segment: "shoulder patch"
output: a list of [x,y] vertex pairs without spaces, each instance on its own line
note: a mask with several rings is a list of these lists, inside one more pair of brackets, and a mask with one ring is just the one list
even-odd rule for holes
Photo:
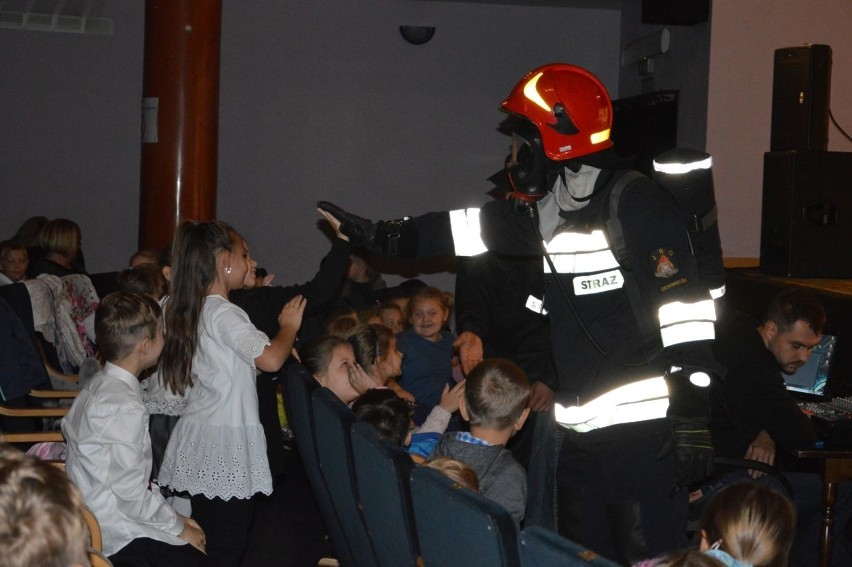
[[649,255],[649,259],[656,278],[665,279],[671,278],[680,272],[675,262],[675,253],[672,247],[660,247],[651,251]]

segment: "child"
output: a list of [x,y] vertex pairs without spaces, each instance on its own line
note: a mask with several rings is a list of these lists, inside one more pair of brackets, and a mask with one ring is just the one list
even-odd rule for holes
[[445,456],[464,462],[476,472],[482,494],[505,507],[518,524],[523,519],[526,505],[526,472],[505,447],[506,442],[522,427],[528,415],[529,386],[526,376],[518,366],[506,359],[486,359],[473,369],[467,379],[464,396],[460,401],[460,414],[470,424],[470,433],[464,432],[448,433],[441,438],[430,457]]
[[[402,356],[397,347],[397,342],[390,329],[380,324],[364,324],[353,328],[347,336],[347,340],[352,347],[357,365],[371,377],[378,386],[385,386],[393,390],[401,397],[414,403],[414,397],[398,385],[396,379],[402,373]],[[358,367],[351,367],[351,371],[359,372]]]
[[438,457],[423,463],[423,466],[437,470],[452,480],[461,487],[466,488],[475,492],[480,492],[479,484],[475,471],[460,461],[444,457]]
[[168,283],[159,265],[155,264],[141,264],[134,267],[125,269],[118,274],[117,279],[117,291],[141,293],[153,297],[157,302],[168,293]]
[[0,556],[5,567],[54,566],[82,567],[90,565],[85,548],[88,534],[83,518],[83,502],[80,493],[60,470],[8,445],[0,443]]
[[732,557],[743,565],[757,565],[773,567],[786,567],[796,527],[794,506],[786,497],[761,484],[752,482],[743,482],[729,486],[717,493],[704,510],[699,525],[702,550],[725,561],[724,555]]
[[29,264],[27,248],[21,242],[13,240],[7,240],[0,243],[0,285],[6,285],[27,279],[27,271]]
[[405,318],[402,310],[399,305],[390,301],[381,303],[380,312],[379,312],[382,324],[391,329],[394,334],[398,334],[405,331]]
[[171,294],[165,306],[166,339],[158,376],[173,393],[185,395],[186,404],[168,442],[158,477],[160,483],[175,491],[190,493],[193,515],[206,529],[208,554],[226,567],[239,565],[244,552],[257,494],[272,493],[272,480],[266,453],[266,443],[258,415],[255,370],[278,372],[291,351],[306,306],[302,296],[296,296],[284,306],[279,315],[280,331],[272,339],[252,325],[246,313],[228,300],[229,292],[243,287],[245,279],[257,269],[240,235],[224,222],[182,222],[174,238],[171,277]]
[[367,422],[375,427],[380,436],[397,446],[406,448],[414,462],[422,463],[431,452],[447,427],[450,415],[457,410],[464,391],[464,382],[451,389],[447,388],[442,396],[440,405],[436,407],[421,427],[415,427],[411,418],[410,405],[389,388],[375,388],[367,391],[352,404],[352,409],[358,420]]
[[346,337],[350,331],[359,324],[358,315],[356,311],[350,307],[346,306],[339,306],[330,310],[326,318],[324,325],[325,334],[342,337]]
[[317,381],[320,385],[329,389],[345,404],[349,405],[353,402],[362,394],[372,388],[376,388],[378,384],[366,373],[350,376],[350,368],[355,365],[355,357],[351,345],[343,338],[333,335],[324,335],[306,341],[299,350],[299,357],[301,362]]
[[[699,548],[701,552],[718,560],[724,565],[730,567],[744,567],[754,565],[770,567],[786,567],[796,527],[794,506],[786,497],[759,483],[746,481],[730,485],[716,493],[703,512],[699,524],[700,543]],[[677,556],[653,559],[637,563],[633,567],[660,567],[672,565],[687,565],[676,561]]]
[[446,303],[446,297],[443,292],[433,287],[425,287],[414,293],[409,304],[409,320],[411,328],[397,336],[398,347],[404,356],[399,385],[414,396],[416,403],[414,419],[416,424],[421,424],[434,406],[438,404],[445,385],[454,385],[452,360],[454,356],[453,347],[455,334],[442,329],[449,317],[449,307]]
[[108,363],[83,389],[62,422],[62,430],[67,442],[66,470],[101,526],[104,553],[118,565],[145,565],[147,560],[163,566],[210,565],[205,554],[205,535],[197,523],[176,513],[157,491],[150,491],[148,483],[152,461],[151,443],[148,431],[148,413],[142,401],[142,392],[138,377],[142,371],[156,364],[163,347],[163,334],[160,308],[152,298],[141,294],[117,292],[107,296],[97,309],[95,322],[99,348]]

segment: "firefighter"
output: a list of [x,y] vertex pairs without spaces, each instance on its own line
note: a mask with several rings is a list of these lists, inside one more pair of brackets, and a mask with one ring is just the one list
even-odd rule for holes
[[[709,475],[714,455],[708,429],[708,384],[718,369],[709,349],[714,335],[715,306],[691,252],[687,223],[672,196],[646,177],[623,168],[611,147],[612,104],[603,84],[587,70],[569,64],[549,64],[527,73],[501,104],[513,124],[511,153],[506,162],[513,198],[488,203],[483,208],[430,213],[417,217],[374,223],[324,201],[318,205],[342,220],[342,232],[376,252],[404,257],[444,254],[471,256],[489,250],[506,256],[539,256],[545,276],[544,297],[529,299],[530,305],[550,318],[552,351],[560,379],[555,413],[562,439],[556,466],[556,506],[559,533],[614,560],[629,563],[686,546],[687,486]],[[481,357],[482,343],[473,333],[461,333],[458,343],[466,370]]]

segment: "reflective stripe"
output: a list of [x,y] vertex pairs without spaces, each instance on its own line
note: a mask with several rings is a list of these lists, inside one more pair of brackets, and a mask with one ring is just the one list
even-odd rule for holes
[[712,168],[712,157],[708,156],[707,158],[699,161],[686,163],[659,163],[654,160],[653,164],[655,171],[668,174],[682,174],[701,169],[708,169]]
[[[598,272],[618,268],[619,264],[612,252],[602,230],[596,230],[589,233],[563,232],[556,235],[549,242],[545,243],[545,247],[551,258],[557,273],[565,274]],[[550,267],[546,259],[543,262],[545,273],[551,273]]]
[[689,382],[698,387],[704,388],[710,386],[711,382],[710,376],[705,372],[693,372],[689,377]]
[[707,340],[711,340],[715,338],[715,330],[713,322],[707,321],[693,321],[674,325],[661,329],[661,339],[664,348],[679,344],[696,341]]
[[537,90],[537,84],[539,80],[543,75],[543,71],[539,73],[528,81],[525,85],[523,91],[526,98],[543,109],[547,112],[551,111],[550,106],[546,103]]
[[480,208],[470,208],[451,211],[449,213],[453,240],[455,248],[455,254],[458,256],[474,256],[486,252],[487,249],[481,238],[481,233],[479,215]]
[[570,253],[585,252],[604,251],[610,249],[603,230],[595,230],[590,233],[562,232],[555,235],[550,242],[545,244],[546,248],[549,253]]
[[660,326],[664,327],[675,324],[690,321],[716,321],[715,305],[712,299],[708,299],[692,303],[685,303],[677,301],[662,305],[658,311]]
[[669,402],[667,386],[663,377],[656,377],[628,384],[612,390],[581,406],[564,407],[557,403],[555,407],[555,419],[561,425],[579,432],[584,432],[609,426],[615,424],[649,420],[665,417]]
[[[551,254],[551,259],[557,272],[565,274],[596,272],[609,269],[618,268],[619,264],[610,250],[596,252],[575,254]],[[544,269],[545,273],[551,273],[550,265],[545,258],[544,263]]]
[[597,132],[590,135],[590,142],[592,145],[600,143],[607,141],[610,137],[611,129],[607,129],[602,131]]
[[712,299],[717,299],[723,296],[724,296],[726,290],[725,285],[722,285],[721,287],[709,290]]

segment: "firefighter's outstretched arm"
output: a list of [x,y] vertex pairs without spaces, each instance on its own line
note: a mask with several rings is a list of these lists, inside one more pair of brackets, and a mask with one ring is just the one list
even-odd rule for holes
[[321,210],[325,211],[341,222],[340,230],[357,246],[365,246],[371,254],[407,259],[430,256],[469,256],[479,254],[487,250],[480,235],[480,209],[473,208],[454,211],[432,212],[418,216],[386,221],[372,221],[349,212],[328,201],[319,201],[316,206]]

